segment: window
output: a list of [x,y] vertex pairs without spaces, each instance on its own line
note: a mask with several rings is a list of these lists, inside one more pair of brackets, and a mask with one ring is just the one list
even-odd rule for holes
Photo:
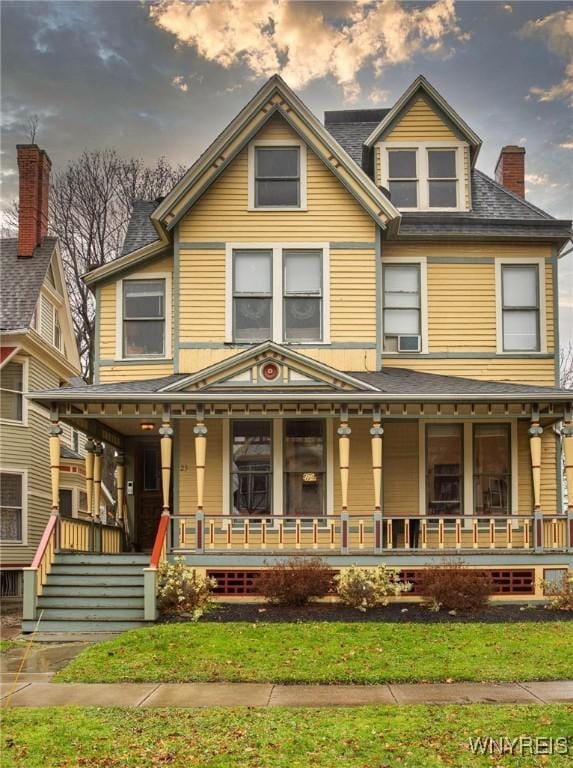
[[53,341],[54,345],[58,350],[62,350],[62,333],[60,324],[58,311],[56,307],[54,307],[54,334]]
[[262,341],[272,338],[272,251],[235,251],[233,261],[233,336],[235,341],[244,342],[253,342]]
[[161,472],[160,451],[157,445],[143,447],[143,459],[142,463],[143,469],[143,492],[149,492],[160,491],[161,487]]
[[87,494],[85,491],[79,490],[78,506],[78,510],[81,515],[89,515],[90,511],[88,509]]
[[7,542],[23,542],[23,476],[21,473],[2,471],[0,474],[0,540]]
[[73,493],[72,489],[60,489],[59,494],[59,512],[62,517],[71,518],[73,517]]
[[496,425],[475,424],[473,434],[473,471],[474,493],[474,513],[478,515],[508,515],[510,511],[510,495],[511,481],[510,460],[510,429],[508,424]]
[[2,419],[14,421],[23,421],[24,364],[19,362],[9,361],[0,371],[0,414]]
[[251,344],[269,340],[277,342],[308,344],[329,342],[328,305],[328,243],[320,248],[288,243],[283,247],[271,244],[263,245],[259,248],[248,246],[234,248],[230,243],[227,247],[227,305],[226,342]]
[[388,154],[388,184],[392,203],[399,208],[416,208],[418,204],[417,156],[416,150],[390,150]]
[[233,513],[237,515],[258,516],[271,514],[272,506],[272,454],[271,421],[232,421],[231,462],[231,493]]
[[285,508],[285,515],[290,517],[323,516],[325,507],[325,485],[326,473],[324,420],[286,420],[284,424],[285,432],[284,444]]
[[255,146],[254,187],[254,203],[256,208],[273,208],[292,207],[296,208],[301,206],[301,196],[300,187],[301,175],[300,148],[296,146],[273,147],[269,146]]
[[384,312],[383,316],[384,332],[384,350],[390,352],[416,352],[421,350],[421,268],[419,264],[395,264],[384,266],[383,276],[384,288]]
[[453,425],[428,425],[426,432],[426,489],[427,513],[431,515],[458,515],[462,513],[463,484],[463,427],[460,423]]
[[456,161],[456,151],[452,149],[428,150],[428,168],[429,208],[457,208],[457,184]]
[[123,357],[164,356],[166,347],[165,340],[165,326],[166,322],[165,305],[165,279],[132,279],[123,281]]
[[322,253],[310,251],[284,251],[284,275],[283,320],[285,341],[321,341],[322,334]]
[[79,454],[80,452],[79,437],[79,433],[76,429],[72,429],[71,434],[71,447],[74,452]]
[[501,269],[502,281],[502,314],[503,336],[503,351],[540,351],[540,306],[539,283],[539,267],[535,264],[502,264]]

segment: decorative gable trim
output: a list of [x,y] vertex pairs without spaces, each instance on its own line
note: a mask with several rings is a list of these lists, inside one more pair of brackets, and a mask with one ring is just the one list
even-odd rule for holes
[[365,141],[365,146],[372,147],[377,141],[381,139],[396,122],[403,112],[407,110],[415,97],[421,90],[432,101],[451,123],[462,135],[472,147],[472,167],[475,162],[482,143],[480,138],[427,80],[420,74],[404,93],[384,118]]
[[400,217],[399,212],[334,139],[320,122],[279,76],[274,76],[268,81],[190,169],[172,191],[160,204],[152,215],[152,219],[167,230],[172,229],[181,217],[256,134],[273,114],[279,113],[318,156],[339,180],[383,229],[396,227]]
[[[263,342],[223,361],[175,382],[158,391],[162,393],[178,393],[224,387],[250,388],[255,386],[287,388],[324,387],[331,390],[347,391],[376,392],[377,388],[361,380],[285,347],[272,342]],[[270,365],[276,368],[272,376],[265,376],[264,368]]]

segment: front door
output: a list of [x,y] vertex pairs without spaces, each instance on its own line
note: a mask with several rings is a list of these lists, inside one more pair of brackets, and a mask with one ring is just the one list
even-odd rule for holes
[[136,454],[135,495],[135,530],[136,546],[139,551],[150,551],[153,546],[162,509],[161,472],[160,446],[158,439],[148,441],[141,441],[137,448]]

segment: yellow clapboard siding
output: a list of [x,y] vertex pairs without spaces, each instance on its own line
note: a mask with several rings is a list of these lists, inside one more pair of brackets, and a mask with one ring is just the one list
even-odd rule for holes
[[[354,516],[364,515],[371,517],[374,507],[374,496],[369,429],[371,425],[369,421],[365,420],[351,419],[349,425],[352,431],[350,438],[350,451],[348,499],[348,514]],[[341,507],[341,491],[339,463],[338,439],[336,435],[336,429],[337,423],[335,422],[333,445],[334,514],[339,514]]]
[[523,383],[532,385],[553,386],[555,377],[554,368],[554,363],[552,359],[472,358],[433,358],[424,357],[403,359],[399,355],[392,357],[383,355],[382,362],[383,367],[406,367],[413,370],[448,375],[468,377],[483,380],[503,381],[517,383]]
[[551,246],[546,243],[513,243],[480,241],[468,242],[402,242],[384,241],[383,246],[382,257],[404,257],[413,256],[469,258],[474,257],[494,257],[513,258],[548,257],[552,256]]
[[418,141],[447,139],[452,140],[458,140],[457,136],[441,116],[434,110],[426,96],[420,96],[413,100],[411,105],[387,136],[383,137],[385,141]]
[[419,430],[418,423],[396,422],[386,422],[384,426],[383,449],[383,510],[385,515],[417,515],[419,511],[419,483],[418,479],[419,469],[418,450]]
[[[307,155],[307,211],[248,211],[248,153],[245,147],[203,196],[183,218],[179,227],[180,241],[272,241],[374,241],[374,223],[345,188],[309,148]],[[296,134],[281,117],[275,116],[262,129],[255,138],[276,140],[298,138]]]

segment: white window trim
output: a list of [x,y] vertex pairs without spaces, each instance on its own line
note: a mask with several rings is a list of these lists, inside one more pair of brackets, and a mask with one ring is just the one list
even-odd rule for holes
[[510,516],[494,516],[502,519],[519,514],[518,493],[519,486],[518,479],[518,444],[517,419],[498,418],[500,419],[474,419],[470,420],[456,419],[419,419],[418,430],[419,506],[419,516],[438,519],[438,515],[427,515],[426,481],[426,425],[441,424],[463,424],[463,504],[462,515],[472,517],[474,506],[473,473],[474,458],[473,453],[473,425],[478,424],[510,424],[511,503]]
[[[382,268],[386,265],[401,265],[405,266],[415,264],[420,266],[420,303],[421,339],[420,352],[411,354],[428,354],[428,294],[427,271],[427,260],[426,256],[400,257],[395,256],[389,257],[382,255]],[[382,285],[382,292],[380,298],[382,305],[381,317],[382,329],[382,349],[384,346],[384,289]],[[383,349],[382,356],[388,356],[399,357],[405,353],[398,352],[388,352]]]
[[[254,242],[242,243],[226,243],[226,300],[225,323],[225,342],[251,346],[258,342],[235,342],[233,335],[233,253],[237,250],[264,250],[272,252],[272,340],[279,344],[312,347],[320,347],[330,344],[330,261],[329,242],[284,242],[278,243]],[[283,254],[284,250],[309,250],[322,251],[322,274],[323,278],[322,293],[322,341],[283,341]]]
[[16,354],[5,361],[5,364],[13,363],[11,362],[22,364],[23,368],[22,375],[23,382],[22,383],[22,419],[18,420],[8,419],[4,418],[0,419],[0,423],[9,426],[28,427],[28,412],[29,404],[26,395],[29,390],[29,359]]
[[[272,444],[271,448],[273,460],[272,465],[272,516],[284,516],[284,423],[287,419],[279,418],[272,419],[271,434]],[[223,422],[222,443],[222,485],[223,489],[222,500],[223,515],[232,516],[230,489],[231,483],[230,448],[231,432],[230,428],[231,420],[226,418]],[[328,417],[325,421],[326,476],[325,518],[334,514],[334,463],[333,440],[333,420]],[[242,519],[238,514],[235,519]],[[260,420],[265,420],[263,415]]]
[[[467,180],[464,158],[464,149],[467,143],[457,140],[444,140],[438,141],[381,142],[378,144],[380,156],[380,184],[388,190],[389,180],[389,168],[388,151],[409,149],[416,152],[416,165],[418,181],[418,207],[400,207],[399,210],[405,212],[430,211],[435,213],[463,211],[467,209],[465,204],[464,195],[465,184]],[[429,178],[428,149],[456,150],[456,160],[457,186],[456,188],[457,206],[453,207],[429,207]]]
[[[255,139],[248,145],[248,211],[265,212],[270,212],[307,211],[307,152],[306,145],[303,141],[295,139],[274,140],[274,139],[259,140]],[[258,147],[290,147],[295,146],[299,148],[300,178],[300,206],[257,207],[255,204],[255,149]]]
[[[117,281],[116,286],[116,354],[115,361],[120,362],[128,362],[139,361],[143,363],[152,360],[171,360],[172,356],[172,274],[168,272],[138,272],[127,276]],[[123,283],[132,280],[165,280],[165,328],[164,355],[123,356]]]
[[[545,257],[526,257],[512,258],[496,257],[495,263],[496,311],[496,348],[497,354],[511,355],[516,357],[541,355],[547,353],[546,301],[545,270]],[[527,265],[538,265],[539,311],[539,350],[534,351],[520,350],[505,351],[503,336],[503,310],[502,269],[504,265],[516,266]]]
[[22,541],[0,539],[0,543],[5,547],[12,546],[23,547],[28,545],[28,469],[0,466],[0,473],[19,474],[22,478]]

